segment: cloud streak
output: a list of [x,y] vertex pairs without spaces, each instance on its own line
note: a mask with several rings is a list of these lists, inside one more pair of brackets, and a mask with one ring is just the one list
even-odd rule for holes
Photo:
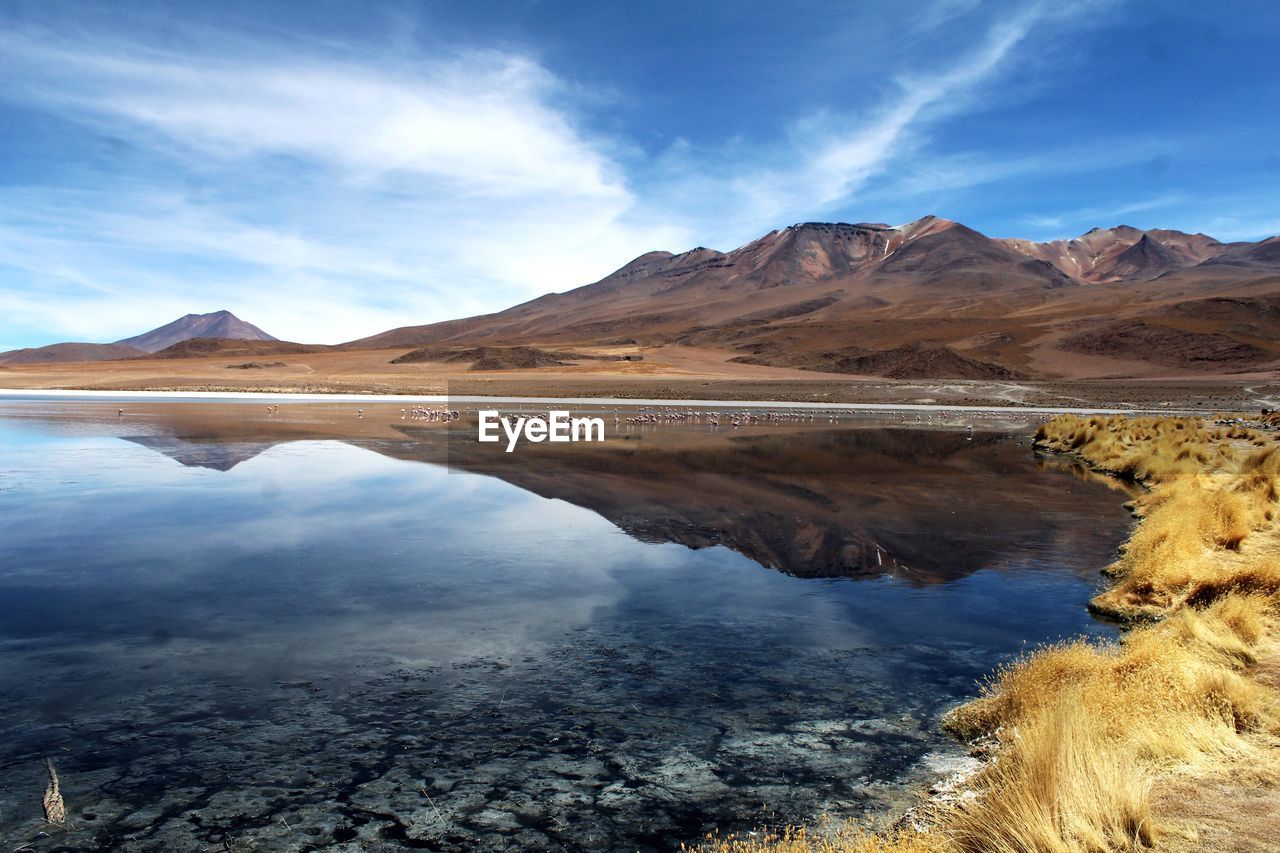
[[[223,57],[181,57],[116,42],[54,43],[30,34],[10,32],[0,36],[0,75],[13,82],[4,95],[124,141],[155,169],[141,176],[92,175],[93,186],[70,190],[36,184],[0,197],[0,221],[11,247],[0,255],[12,272],[0,299],[12,322],[88,335],[95,323],[71,321],[87,307],[108,337],[164,321],[174,302],[200,302],[203,309],[231,304],[282,337],[334,341],[398,325],[456,316],[599,277],[626,256],[686,236],[664,226],[645,228],[621,220],[634,201],[607,145],[577,130],[571,112],[555,103],[562,94],[556,78],[526,58],[479,50],[395,65],[276,51],[264,62],[247,58],[265,51],[243,45]],[[151,286],[182,298],[135,299]],[[65,303],[67,309],[41,307],[50,300]]]
[[389,68],[301,54],[254,60],[253,46],[240,47],[233,56],[208,58],[139,51],[134,45],[94,44],[66,47],[12,33],[0,36],[0,46],[10,73],[22,68],[37,72],[8,93],[75,118],[90,117],[137,134],[157,133],[203,156],[228,160],[274,155],[296,156],[340,171],[356,182],[381,182],[410,176],[447,182],[455,191],[503,196],[566,191],[589,197],[626,198],[612,164],[550,104],[560,85],[553,76],[527,58],[481,50]]
[[[522,299],[595,280],[643,251],[708,243],[727,248],[791,221],[827,215],[859,196],[875,197],[876,182],[927,157],[930,128],[950,117],[984,108],[981,93],[1008,71],[1037,27],[1062,21],[1070,10],[1038,2],[987,23],[974,48],[931,69],[883,77],[883,102],[854,114],[822,109],[756,144],[730,140],[711,150],[679,142],[651,158],[621,132],[603,133],[575,104],[573,87],[520,51],[476,49],[390,55],[200,32],[181,41],[200,47],[178,52],[108,31],[86,34],[17,27],[0,31],[0,98],[86,131],[121,151],[115,160],[69,164],[0,193],[0,309],[26,337],[115,339],[170,320],[177,314],[228,307],[283,338],[333,342],[405,325],[499,309]],[[978,14],[972,3],[941,0],[924,19],[937,26]]]
[[[880,107],[860,116],[825,111],[808,117],[792,128],[786,144],[754,162],[731,149],[723,152],[697,151],[686,145],[675,146],[664,164],[671,184],[681,184],[684,207],[697,209],[704,220],[719,217],[719,233],[734,241],[784,223],[824,215],[863,195],[873,199],[988,183],[1035,170],[1088,168],[1102,159],[1114,164],[1118,152],[1078,159],[1023,158],[1015,169],[1008,163],[969,163],[944,175],[927,165],[939,155],[928,150],[929,127],[959,113],[979,111],[990,105],[978,95],[1011,67],[1018,49],[1038,27],[1059,26],[1095,3],[1056,4],[1033,3],[988,25],[974,50],[930,73],[904,73],[892,78],[891,90]],[[940,2],[916,26],[934,27],[973,7],[968,2]],[[725,171],[707,173],[707,162],[726,163]],[[888,186],[876,190],[871,183],[889,177]],[[715,199],[710,207],[699,199]]]

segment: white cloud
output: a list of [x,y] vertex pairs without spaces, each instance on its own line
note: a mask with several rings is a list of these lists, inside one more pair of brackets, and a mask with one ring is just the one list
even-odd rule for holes
[[[222,33],[175,39],[192,46],[181,52],[106,34],[11,28],[0,33],[0,98],[45,111],[122,146],[117,160],[67,165],[0,194],[0,305],[8,325],[49,339],[125,337],[189,312],[228,308],[282,338],[334,342],[406,325],[500,309],[523,299],[593,281],[646,250],[687,248],[697,241],[727,248],[794,220],[816,218],[870,190],[869,182],[919,158],[934,122],[974,108],[1034,28],[1071,14],[1069,8],[1034,3],[1015,14],[998,16],[970,52],[928,72],[882,78],[888,93],[881,106],[857,115],[823,111],[758,144],[731,139],[715,150],[679,144],[648,160],[623,139],[602,137],[574,108],[572,89],[535,61],[518,53],[478,50],[425,56],[337,53],[323,46],[248,41]],[[964,0],[939,3],[933,27],[975,9]]]
[[[155,176],[133,181],[108,172],[72,191],[38,184],[0,196],[0,225],[7,237],[0,261],[22,272],[0,297],[11,323],[93,337],[123,336],[171,319],[170,312],[228,307],[284,338],[337,341],[397,326],[472,313],[596,279],[636,254],[688,236],[670,227],[641,228],[623,221],[634,200],[605,143],[576,130],[571,112],[553,104],[561,94],[553,76],[524,57],[480,51],[392,66],[241,47],[225,57],[175,56],[114,42],[60,42],[14,31],[0,36],[0,75],[12,83],[3,93],[126,141],[156,165]],[[188,191],[186,181],[161,177],[174,170],[212,191]]]
[[236,56],[207,58],[138,51],[130,45],[56,45],[11,32],[0,36],[0,47],[9,70],[35,69],[30,79],[15,73],[9,97],[26,98],[76,117],[95,117],[112,125],[123,122],[144,133],[157,132],[204,155],[224,159],[269,154],[295,155],[327,167],[337,166],[355,180],[384,181],[409,175],[445,181],[456,191],[506,196],[550,192],[624,200],[627,192],[611,163],[548,102],[557,90],[556,78],[525,57],[479,51],[394,68],[300,55],[252,59],[253,48],[246,46]]

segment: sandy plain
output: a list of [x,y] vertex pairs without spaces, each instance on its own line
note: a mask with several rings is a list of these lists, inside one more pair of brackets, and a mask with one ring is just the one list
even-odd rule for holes
[[314,393],[521,397],[559,397],[694,400],[764,400],[798,402],[1078,407],[1219,411],[1280,408],[1280,380],[1274,372],[1238,374],[1128,378],[1008,380],[889,379],[729,362],[733,351],[671,345],[658,347],[582,347],[574,350],[585,356],[631,356],[638,361],[586,360],[561,366],[506,370],[473,370],[464,365],[435,362],[391,364],[410,349],[328,350],[254,360],[239,355],[166,359],[140,359],[86,363],[0,366],[0,388],[31,391],[57,389],[108,391]]

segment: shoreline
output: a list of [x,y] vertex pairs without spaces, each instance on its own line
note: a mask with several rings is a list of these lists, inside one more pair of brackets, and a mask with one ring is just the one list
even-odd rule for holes
[[981,763],[933,784],[920,806],[909,809],[879,832],[857,824],[788,827],[709,841],[695,848],[719,853],[1019,853],[1030,849],[1070,853],[1106,849],[1215,850],[1226,853],[1268,849],[1280,831],[1280,436],[1269,419],[1264,430],[1203,422],[1203,418],[1083,418],[1066,415],[1041,425],[1034,442],[1037,454],[1073,459],[1099,475],[1143,485],[1146,494],[1127,504],[1136,520],[1088,608],[1123,627],[1117,642],[1079,639],[1037,647],[993,671],[977,696],[944,714],[942,726]]
[[[944,717],[944,728],[970,747],[984,764],[930,801],[943,812],[927,833],[942,832],[943,848],[1011,850],[1030,841],[1075,850],[1097,844],[1187,850],[1211,846],[1221,851],[1246,850],[1280,830],[1280,699],[1280,572],[1277,568],[1277,441],[1275,429],[1214,426],[1198,418],[1076,418],[1055,418],[1039,428],[1033,445],[1038,454],[1075,460],[1097,474],[1142,485],[1146,492],[1128,505],[1135,521],[1114,562],[1100,570],[1107,581],[1088,603],[1089,613],[1122,626],[1115,644],[1080,640],[1042,647],[995,671],[979,696]],[[1054,800],[1035,804],[1026,792],[1034,785]]]
[[727,352],[668,347],[645,351],[643,361],[594,361],[550,367],[475,369],[447,363],[395,364],[400,349],[299,353],[254,370],[240,370],[244,357],[226,354],[197,357],[98,362],[0,365],[0,386],[13,391],[134,393],[142,391],[187,395],[260,394],[283,398],[441,401],[446,399],[593,400],[608,404],[660,405],[677,401],[704,401],[719,405],[801,403],[818,407],[841,404],[1015,408],[1032,408],[1050,413],[1062,411],[1245,411],[1280,407],[1280,373],[1269,371],[1245,373],[1179,373],[1135,376],[1008,378],[967,379],[923,376],[894,378],[865,374],[835,373],[735,363]]
[[[849,412],[946,411],[1056,418],[1042,425],[1033,441],[1037,456],[1067,458],[1106,478],[1140,484],[1147,491],[1128,505],[1136,519],[1094,600],[1108,606],[1091,610],[1127,626],[1119,640],[1107,643],[1071,641],[1031,649],[1009,665],[990,670],[986,686],[944,716],[941,727],[983,763],[965,779],[938,780],[924,805],[896,818],[874,847],[818,847],[823,837],[809,830],[815,849],[902,851],[1015,851],[1019,843],[985,845],[990,829],[1031,824],[1042,842],[1058,831],[1062,846],[1028,845],[1034,849],[1077,850],[1081,826],[1111,842],[1160,847],[1218,826],[1207,818],[1225,786],[1237,797],[1266,797],[1278,820],[1268,827],[1280,836],[1280,702],[1280,418],[1218,422],[1162,410],[1159,417],[1134,417],[1138,412],[1036,407],[976,407],[879,403],[837,404],[660,400],[618,400],[618,405],[772,407]],[[411,399],[401,396],[272,395],[259,392],[42,391],[0,390],[0,399],[56,404],[110,399],[185,404],[293,399],[300,405],[397,403]],[[769,843],[767,833],[757,840],[709,849],[740,851],[809,850],[784,840]],[[574,399],[471,397],[452,400],[509,403],[574,403]],[[1232,781],[1231,774],[1268,779],[1261,795]],[[1027,814],[1026,790],[1054,795]],[[576,402],[599,405],[615,401],[579,397]],[[1172,540],[1184,551],[1160,551]],[[1075,790],[1095,798],[1082,806]],[[1227,832],[1247,831],[1226,820]],[[1183,800],[1201,806],[1179,810]]]
[[1187,408],[1127,408],[1007,405],[984,405],[872,402],[819,402],[776,400],[710,400],[678,398],[577,397],[449,395],[423,395],[241,391],[180,391],[47,389],[33,390],[0,388],[0,403],[7,399],[111,402],[121,400],[197,402],[204,401],[233,402],[257,402],[265,400],[287,400],[304,403],[473,403],[647,407],[654,406],[672,406],[706,408],[781,408],[851,412],[946,412],[1043,415],[1073,414],[1092,415],[1162,414],[1167,415],[1195,414],[1198,410]]

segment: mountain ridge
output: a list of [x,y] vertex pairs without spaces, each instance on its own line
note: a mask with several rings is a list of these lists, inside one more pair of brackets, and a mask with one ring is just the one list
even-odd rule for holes
[[[1092,229],[1077,238],[1040,243],[1014,238],[991,238],[960,223],[931,215],[895,227],[881,223],[805,222],[772,231],[726,253],[700,246],[685,253],[646,252],[596,282],[544,295],[499,312],[431,324],[404,326],[337,345],[348,349],[470,342],[521,344],[551,341],[593,343],[638,336],[650,342],[679,342],[690,334],[707,344],[709,329],[724,329],[722,344],[769,315],[809,323],[855,313],[878,312],[895,320],[918,320],[955,306],[974,316],[974,301],[990,300],[990,315],[1011,307],[1035,311],[1052,302],[1079,300],[1077,290],[1121,283],[1137,285],[1196,269],[1218,258],[1218,266],[1255,270],[1280,268],[1280,243],[1224,243],[1209,236],[1162,229],[1141,230],[1127,225]],[[1132,302],[1135,294],[1114,295],[1117,299]],[[1207,290],[1220,285],[1206,276]]]
[[[643,373],[662,369],[662,353],[696,349],[701,360],[739,372],[743,365],[861,376],[987,380],[1247,374],[1280,369],[1280,236],[1254,242],[1224,242],[1205,234],[1119,225],[1092,229],[1075,238],[1042,242],[988,236],[959,222],[931,215],[896,226],[878,222],[801,222],[769,232],[727,252],[701,246],[680,253],[658,250],[643,253],[597,281],[540,296],[492,313],[394,329],[329,347],[281,342],[225,311],[185,317],[120,344],[155,347],[158,361],[281,353],[358,352],[362,370],[393,368],[398,382],[449,368],[437,355],[457,351],[503,350],[482,363],[534,370],[540,365],[513,353],[521,347],[554,353],[567,370],[579,359],[644,361]],[[60,345],[48,353],[22,351],[17,363],[129,357],[137,351],[100,349],[119,345]],[[411,360],[397,360],[409,350],[421,351]]]

